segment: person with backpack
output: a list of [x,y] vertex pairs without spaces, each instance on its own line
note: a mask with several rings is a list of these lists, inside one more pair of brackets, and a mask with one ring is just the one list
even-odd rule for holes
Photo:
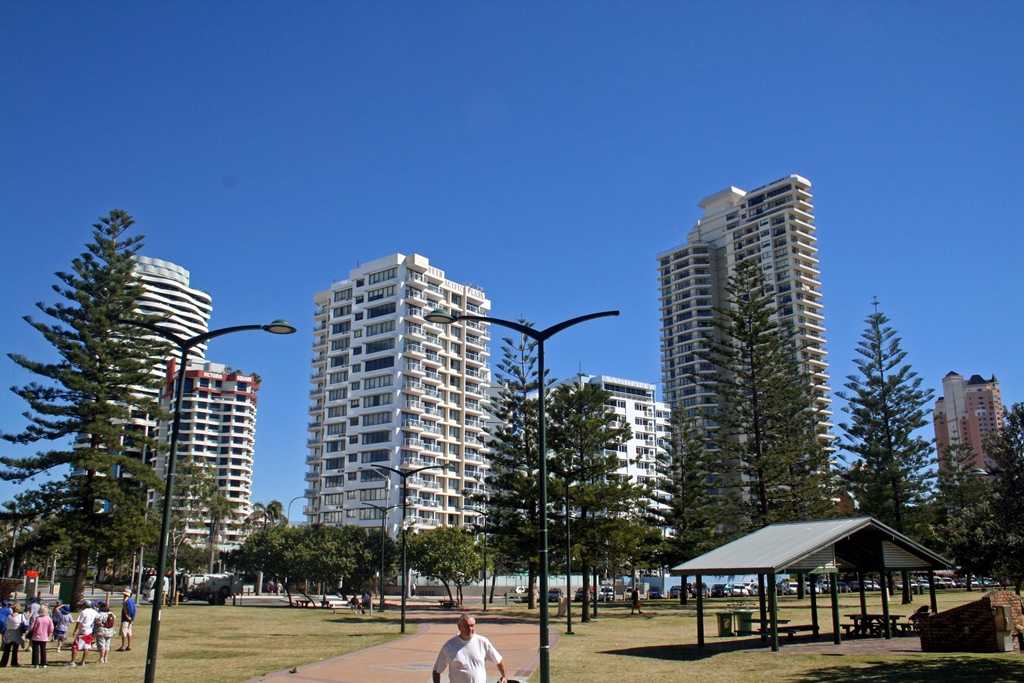
[[0,668],[9,666],[20,667],[18,660],[18,652],[24,644],[23,634],[27,628],[28,619],[24,617],[20,606],[16,602],[11,608],[11,613],[6,620],[6,628],[2,639],[3,645],[3,654],[0,660]]
[[108,606],[103,601],[98,604],[99,610],[95,628],[100,656],[99,663],[107,663],[110,648],[110,644],[115,632],[115,628],[116,618],[113,612],[108,610]]

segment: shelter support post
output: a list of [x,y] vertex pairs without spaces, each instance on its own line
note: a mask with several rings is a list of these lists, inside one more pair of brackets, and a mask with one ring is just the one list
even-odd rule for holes
[[891,639],[890,603],[890,599],[886,571],[880,572],[880,581],[882,585],[881,595],[882,599],[883,627],[883,631],[885,639]]
[[817,606],[817,575],[813,573],[809,575],[810,579],[810,598],[812,631],[815,638],[817,638],[819,634],[819,624]]
[[938,613],[937,604],[934,570],[929,569],[928,574],[929,592],[931,609],[932,613]]
[[832,613],[833,636],[834,644],[841,645],[839,602],[838,595],[838,573],[833,573],[830,577],[830,590]]
[[778,626],[778,609],[775,586],[776,584],[776,576],[774,571],[768,574],[768,582],[769,586],[768,597],[770,616],[770,641],[771,649],[774,653],[779,651]]
[[705,643],[704,630],[703,592],[702,575],[696,573],[694,585],[697,598],[697,629],[698,647],[704,647]]
[[867,614],[866,595],[866,591],[864,583],[864,573],[858,569],[857,575],[858,579],[861,614]]
[[759,609],[760,623],[762,624],[761,635],[761,640],[764,641],[767,637],[763,629],[763,625],[767,623],[766,592],[766,580],[764,574],[758,573],[759,593]]

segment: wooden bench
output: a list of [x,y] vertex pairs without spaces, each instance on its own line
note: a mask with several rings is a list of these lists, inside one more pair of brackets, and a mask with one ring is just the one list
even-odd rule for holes
[[795,640],[795,633],[803,631],[814,632],[816,636],[820,627],[816,627],[812,624],[806,624],[804,625],[780,625],[778,629],[780,633],[784,632],[788,635],[788,640]]

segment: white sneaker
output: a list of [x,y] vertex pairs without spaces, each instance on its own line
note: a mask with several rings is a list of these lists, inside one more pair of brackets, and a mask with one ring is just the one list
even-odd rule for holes
[[72,661],[66,666],[71,667],[77,666],[76,665],[76,663]]

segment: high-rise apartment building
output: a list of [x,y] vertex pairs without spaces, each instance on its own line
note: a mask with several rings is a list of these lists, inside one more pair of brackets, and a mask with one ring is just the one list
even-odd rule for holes
[[[486,397],[490,379],[487,325],[473,321],[460,321],[446,327],[427,322],[423,317],[437,306],[463,315],[485,315],[491,306],[482,290],[451,281],[424,256],[396,254],[364,264],[350,272],[348,278],[315,295],[311,399],[304,512],[307,522],[380,527],[384,508],[402,503],[401,480],[395,475],[372,467],[377,464],[404,471],[431,466],[439,466],[407,477],[410,526],[424,528],[477,522],[477,515],[465,509],[466,496],[484,491],[484,478],[489,468],[485,441]],[[400,507],[387,512],[392,533],[402,517]]]
[[[214,541],[223,549],[238,547],[245,540],[243,523],[251,512],[251,492],[255,437],[258,379],[256,375],[239,373],[222,364],[192,360],[186,370],[178,446],[179,457],[186,456],[215,476],[219,490],[232,505],[234,514],[220,522],[218,538]],[[185,533],[196,548],[207,544],[209,536],[208,518],[203,524],[189,527]],[[173,411],[174,389],[178,371],[173,362],[161,400],[165,410]],[[161,424],[160,437],[165,441],[170,441],[170,422]],[[166,458],[160,458],[157,467],[158,476],[165,477]]]
[[815,387],[823,431],[832,428],[825,342],[814,220],[809,181],[797,175],[787,176],[748,192],[732,186],[705,198],[698,205],[705,212],[688,234],[686,243],[658,255],[661,314],[661,339],[663,398],[670,408],[683,407],[694,415],[715,405],[714,393],[697,379],[715,369],[696,355],[702,339],[711,338],[716,307],[725,305],[725,286],[740,260],[757,259],[776,301],[776,321],[792,338],[794,353]]
[[[243,541],[241,522],[251,511],[251,487],[254,445],[257,382],[254,377],[229,370],[226,366],[205,361],[206,344],[200,344],[190,349],[177,457],[191,457],[215,476],[221,491],[234,505],[234,516],[223,524],[217,542],[223,548],[235,547]],[[161,327],[182,338],[190,338],[207,332],[212,310],[212,300],[209,294],[191,286],[189,271],[178,265],[158,259],[136,255],[136,272],[145,287],[136,305],[140,312],[163,317]],[[165,388],[161,395],[152,395],[170,412],[173,408],[173,389],[178,370],[177,357],[159,362],[152,371],[165,379]],[[168,444],[171,436],[171,422],[158,422],[148,415],[132,415],[137,429],[143,429]],[[167,455],[155,459],[152,453],[135,453],[153,466],[160,477],[166,476]],[[199,527],[187,531],[194,545],[206,545],[209,530]]]
[[[631,438],[619,448],[616,454],[620,462],[618,474],[627,476],[635,482],[660,488],[659,483],[664,476],[659,470],[659,457],[664,453],[663,444],[669,433],[670,411],[666,403],[656,400],[656,385],[604,375],[594,376],[585,374],[564,380],[561,384],[570,383],[596,385],[612,394],[606,405],[617,415],[619,422],[631,426]],[[660,505],[652,501],[652,506]]]
[[955,372],[950,372],[942,379],[943,395],[937,399],[933,413],[933,421],[940,468],[948,467],[948,461],[942,456],[952,444],[964,444],[970,446],[975,455],[971,468],[982,468],[987,470],[995,466],[995,462],[985,454],[984,441],[987,436],[996,432],[1002,427],[1005,416],[999,383],[994,375],[987,381],[979,375],[973,375],[967,380]]
[[[143,292],[137,301],[137,310],[142,313],[161,316],[165,321],[161,325],[174,334],[187,338],[206,333],[212,310],[212,301],[209,294],[191,287],[189,271],[175,264],[158,259],[137,255],[135,273],[141,280],[144,286]],[[157,421],[148,415],[136,414],[131,417],[136,429],[154,436],[158,426]],[[168,358],[155,365],[152,372],[162,379],[168,375]],[[135,452],[135,456],[163,469],[163,463],[155,461],[152,453]],[[195,360],[204,358],[206,345],[197,345],[190,353]],[[150,399],[160,401],[156,391],[149,391]],[[139,392],[147,392],[140,388]]]

